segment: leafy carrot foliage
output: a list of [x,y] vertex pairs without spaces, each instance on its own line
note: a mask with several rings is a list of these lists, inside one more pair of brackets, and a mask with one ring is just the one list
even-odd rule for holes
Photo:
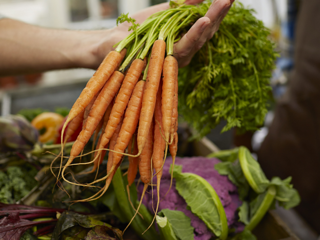
[[253,15],[253,10],[244,8],[240,3],[235,3],[220,25],[220,29],[216,32],[212,39],[205,44],[199,52],[195,55],[190,64],[179,72],[179,111],[183,118],[191,124],[198,131],[200,136],[204,136],[219,123],[223,119],[228,122],[222,131],[226,131],[234,127],[236,127],[243,131],[254,130],[263,124],[265,114],[267,113],[268,102],[272,97],[270,85],[270,79],[275,60],[278,54],[274,50],[274,43],[268,39],[270,33],[268,29],[264,26],[263,22],[257,19]]

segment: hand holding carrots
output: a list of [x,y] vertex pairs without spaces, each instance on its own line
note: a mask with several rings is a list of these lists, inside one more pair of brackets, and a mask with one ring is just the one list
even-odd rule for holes
[[[206,41],[212,38],[213,34],[217,31],[222,20],[227,13],[234,0],[215,0],[211,5],[206,15],[196,21],[192,28],[184,35],[180,41],[175,44],[174,50],[174,54],[179,64],[179,68],[188,65],[193,56],[203,45]],[[99,60],[97,64],[101,62],[106,54],[111,50],[112,45],[125,38],[129,33],[128,31],[129,23],[123,23],[111,30],[110,36],[112,36],[111,43],[109,43],[109,36],[104,37],[105,41],[100,41],[99,45],[96,46],[96,56]],[[132,15],[132,18],[136,19],[137,23],[141,23],[147,19],[150,15],[169,8],[169,3],[164,3],[158,5],[152,6]],[[203,0],[188,0],[184,3],[194,5],[203,2]]]

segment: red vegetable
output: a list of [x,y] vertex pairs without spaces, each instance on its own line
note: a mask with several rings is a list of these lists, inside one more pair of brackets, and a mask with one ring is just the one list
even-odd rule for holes
[[[71,142],[76,140],[78,136],[82,129],[82,124],[80,124],[78,128],[76,130],[67,141],[67,142]],[[58,133],[56,139],[54,143],[56,144],[60,144],[61,138],[61,134],[63,126],[67,119],[67,117],[65,117],[64,121],[63,121],[58,130]],[[64,133],[64,138],[62,139],[65,139],[66,134],[66,130]],[[68,123],[67,127],[69,125]]]

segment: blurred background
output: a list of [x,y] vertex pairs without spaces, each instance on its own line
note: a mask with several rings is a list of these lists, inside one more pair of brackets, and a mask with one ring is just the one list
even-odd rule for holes
[[[116,18],[122,13],[134,13],[149,6],[165,2],[166,0],[46,0],[0,0],[0,14],[32,24],[47,27],[80,30],[111,28],[116,25]],[[73,70],[52,71],[39,74],[12,76],[0,78],[0,111],[1,115],[15,114],[24,109],[40,108],[51,111],[61,107],[70,108],[94,71],[87,69],[71,69]],[[293,65],[292,59],[293,55],[294,27],[299,5],[299,0],[240,0],[244,5],[254,9],[256,13],[256,17],[262,20],[271,30],[271,36],[276,43],[281,56],[277,61],[277,66],[272,79],[270,79],[274,92],[275,99],[279,98],[285,91],[287,84],[287,77],[290,73]],[[225,123],[222,123],[207,136],[221,149],[227,149],[240,144],[248,146],[252,150],[257,150],[267,132],[267,127],[263,128],[259,132],[236,136],[234,130],[219,134]],[[266,126],[270,123],[273,117],[273,112],[271,108],[266,120]]]

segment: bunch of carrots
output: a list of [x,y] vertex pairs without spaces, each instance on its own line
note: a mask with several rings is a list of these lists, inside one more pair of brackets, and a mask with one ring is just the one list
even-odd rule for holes
[[[117,44],[116,48],[107,55],[74,104],[62,129],[61,139],[62,143],[60,169],[56,177],[74,185],[89,187],[98,182],[105,181],[105,186],[94,195],[86,199],[79,200],[76,202],[93,201],[102,196],[107,190],[115,173],[125,155],[129,157],[129,166],[127,175],[129,187],[134,181],[139,167],[140,179],[145,185],[140,204],[154,174],[157,178],[158,203],[156,213],[159,205],[159,195],[163,164],[168,148],[174,160],[176,155],[178,138],[177,132],[178,124],[178,64],[173,54],[174,43],[179,40],[182,34],[189,29],[196,20],[205,14],[210,3],[199,6],[179,5],[172,3],[170,9],[152,15],[146,21],[140,25],[126,15],[121,15],[117,21],[121,23],[125,21],[133,23],[129,30],[133,30],[130,35]],[[89,173],[97,171],[107,151],[109,151],[106,176],[100,178],[86,184],[69,181],[65,176],[65,172],[68,167],[81,164],[93,164],[93,169]],[[73,163],[74,159],[80,156],[85,146],[91,137],[97,138],[101,130],[92,161],[84,163]],[[73,145],[68,161],[63,167],[63,148],[66,142],[81,123],[83,125],[82,130]]]

